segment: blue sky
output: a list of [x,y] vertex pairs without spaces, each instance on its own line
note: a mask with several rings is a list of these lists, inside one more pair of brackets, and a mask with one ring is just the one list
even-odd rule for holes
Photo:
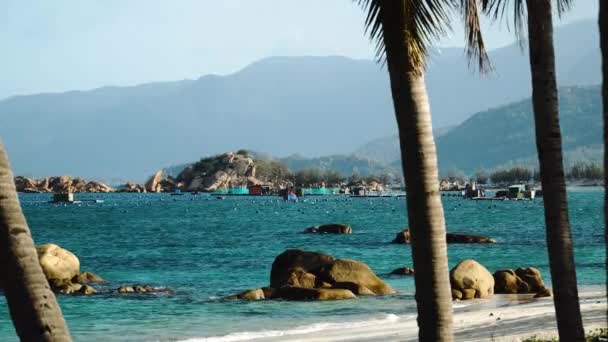
[[[0,99],[11,95],[89,89],[106,85],[130,85],[148,82],[197,78],[209,73],[224,74],[233,72],[252,62],[268,56],[285,55],[339,55],[368,59],[373,57],[373,47],[363,32],[364,12],[350,0],[221,0],[60,0],[46,1],[24,0],[3,0],[0,6],[0,42],[2,46],[0,57]],[[597,17],[597,0],[578,0],[573,10],[558,25],[573,21]],[[484,29],[491,49],[512,43],[512,36],[497,24]],[[462,46],[462,29],[456,25],[454,32],[440,42],[440,46]]]

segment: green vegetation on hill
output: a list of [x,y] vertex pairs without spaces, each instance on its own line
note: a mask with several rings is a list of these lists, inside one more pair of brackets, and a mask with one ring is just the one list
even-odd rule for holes
[[[441,175],[454,174],[472,175],[477,169],[502,169],[520,165],[533,169],[537,168],[537,162],[535,142],[535,132],[531,101],[527,99],[512,104],[477,113],[461,124],[440,135],[436,133],[436,139],[440,171]],[[581,162],[599,162],[603,159],[602,138],[601,95],[599,86],[589,86],[585,87],[560,87],[560,112],[563,146],[566,166],[570,167]],[[393,136],[375,140],[357,150],[355,154],[377,161],[381,165],[390,165],[394,168],[400,168],[400,159],[397,136]],[[389,164],[386,160],[393,160]]]
[[[513,104],[475,114],[463,123],[437,139],[439,162],[440,168],[444,170],[453,168],[463,170],[468,173],[480,168],[491,168],[513,161],[527,162],[535,165],[536,157],[534,123],[533,119],[531,101],[527,99]],[[599,85],[588,87],[568,87],[560,89],[560,114],[563,137],[563,148],[569,158],[577,157],[567,152],[582,149],[593,150],[602,143],[601,97]],[[567,163],[573,163],[579,161],[570,159]]]

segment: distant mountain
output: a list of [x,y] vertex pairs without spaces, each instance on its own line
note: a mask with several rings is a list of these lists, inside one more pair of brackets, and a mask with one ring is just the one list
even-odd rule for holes
[[296,155],[289,157],[278,159],[292,170],[296,171],[303,169],[312,168],[324,170],[331,170],[336,171],[345,176],[349,176],[356,174],[361,176],[374,175],[379,175],[387,173],[397,174],[400,170],[384,163],[365,158],[358,157],[353,155],[336,155],[313,158],[308,158]]
[[[535,166],[537,162],[535,142],[534,124],[531,101],[528,99],[508,105],[477,113],[461,124],[442,135],[437,136],[436,140],[440,170],[445,173],[450,170],[457,170],[472,174],[475,170],[484,168],[489,169],[512,164],[522,164]],[[601,90],[598,85],[586,87],[564,87],[559,90],[560,111],[563,145],[566,163],[570,164],[579,161],[600,161],[602,157],[602,143]],[[376,161],[398,166],[400,157],[397,136],[389,136],[382,139],[375,140],[360,148],[355,153],[365,152],[367,158],[377,156]]]
[[[280,156],[298,153],[308,156],[347,154],[358,145],[375,138],[395,134],[396,129],[386,71],[373,61],[357,60],[341,57],[273,57],[256,62],[236,73],[224,76],[208,75],[195,80],[146,84],[132,87],[106,87],[95,90],[11,97],[0,102],[0,135],[5,143],[15,172],[38,177],[51,175],[68,174],[91,178],[111,178],[143,180],[161,165],[173,165],[211,155],[244,147]],[[526,55],[515,44],[492,52],[496,73],[482,79],[469,70],[462,49],[443,49],[434,51],[426,77],[433,114],[434,127],[440,128],[460,123],[474,113],[523,99],[530,95],[529,67]],[[594,42],[598,41],[597,24],[591,20],[557,28],[555,34],[560,85],[586,85],[599,83],[599,50]]]

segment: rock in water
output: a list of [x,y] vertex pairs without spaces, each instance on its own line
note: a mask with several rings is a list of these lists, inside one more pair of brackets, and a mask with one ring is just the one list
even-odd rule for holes
[[325,266],[325,268],[321,271],[319,276],[322,280],[331,284],[346,282],[354,283],[367,288],[375,295],[385,295],[395,293],[395,290],[376,276],[372,270],[365,264],[359,261],[344,259],[339,259],[333,263]]
[[[494,243],[497,241],[491,238],[482,236],[466,234],[452,233],[446,233],[446,239],[447,243]],[[398,233],[392,242],[392,243],[403,244],[407,244],[411,243],[411,235],[409,229],[405,229]]]
[[323,267],[333,263],[334,259],[332,256],[320,253],[293,249],[291,250],[287,250],[276,257],[272,265],[270,277],[270,287],[273,288],[278,289],[283,286],[289,285],[289,279],[291,278],[293,270],[298,269],[304,272],[315,274]]
[[533,267],[528,267],[524,268],[519,268],[515,270],[515,273],[524,281],[529,285],[530,291],[534,293],[545,287],[541,274],[539,270]]
[[493,296],[494,290],[494,279],[492,275],[484,266],[473,260],[468,259],[461,262],[450,271],[450,281],[452,289],[458,290],[463,294],[462,299],[471,299],[467,297],[478,298],[489,298]]
[[75,283],[89,283],[100,282],[104,282],[106,281],[97,275],[91,272],[84,272],[72,278],[72,282]]
[[493,276],[495,281],[494,290],[495,293],[506,294],[530,293],[530,289],[528,284],[524,281],[512,270],[497,270]]
[[390,272],[390,274],[395,275],[414,275],[414,269],[406,267],[401,267],[403,268],[398,268]]
[[495,243],[496,240],[486,237],[474,235],[466,234],[447,233],[446,236],[447,243]]
[[72,253],[67,250],[62,248],[55,244],[45,244],[36,246],[40,264],[47,279],[63,279],[70,280],[80,274],[80,263],[78,258]]
[[310,227],[305,229],[302,233],[321,234],[352,234],[352,226],[345,224],[327,224],[323,225]]
[[266,299],[264,291],[260,288],[256,289],[250,290],[247,290],[238,294],[225,297],[224,299],[233,300],[231,299],[250,300],[262,300]]
[[392,242],[392,243],[405,244],[409,244],[410,242],[410,234],[409,229],[406,228],[397,234],[395,238]]
[[540,288],[534,297],[535,298],[551,297],[552,295],[552,291],[545,287],[541,287],[543,288]]

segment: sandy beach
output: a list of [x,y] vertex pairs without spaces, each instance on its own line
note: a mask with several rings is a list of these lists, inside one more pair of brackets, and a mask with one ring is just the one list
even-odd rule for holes
[[[531,295],[496,295],[492,300],[479,300],[471,304],[465,305],[455,302],[454,324],[456,341],[518,341],[531,336],[551,338],[557,335],[557,331],[552,298],[533,299]],[[189,341],[273,341],[304,341],[308,342],[335,341],[417,341],[417,329],[415,317],[402,317],[389,314],[386,318],[362,322],[339,323],[335,324],[330,323],[282,331],[274,330],[244,333],[237,333],[225,336],[205,339],[193,339]],[[606,318],[607,304],[605,291],[586,291],[579,294],[586,332],[608,326]]]

